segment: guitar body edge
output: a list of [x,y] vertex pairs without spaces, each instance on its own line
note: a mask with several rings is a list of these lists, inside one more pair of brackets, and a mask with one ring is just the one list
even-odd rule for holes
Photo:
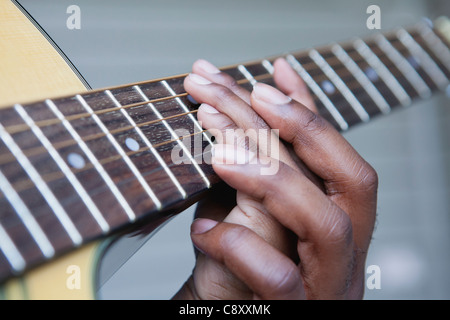
[[69,64],[67,60],[49,40],[25,14],[11,0],[0,0],[0,61],[3,61],[0,65],[0,108],[17,103],[26,103],[50,97],[79,93],[87,90],[86,84]]

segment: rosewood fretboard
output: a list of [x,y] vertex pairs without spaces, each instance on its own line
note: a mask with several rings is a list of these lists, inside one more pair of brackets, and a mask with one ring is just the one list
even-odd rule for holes
[[[0,110],[0,281],[78,246],[154,215],[164,215],[167,209],[182,206],[207,190],[219,181],[211,167],[204,161],[212,141],[196,120],[197,105],[183,89],[184,75],[173,77],[89,92],[74,96],[46,100],[26,105],[16,105]],[[362,40],[284,55],[308,85],[320,114],[341,131],[402,106],[409,105],[414,99],[429,97],[434,90],[447,88],[450,76],[450,56],[448,44],[439,34],[425,24],[407,30],[401,29],[395,32]],[[273,84],[272,69],[273,58],[222,68],[250,91],[256,81]],[[175,150],[185,160],[181,163],[173,163],[171,156]]]

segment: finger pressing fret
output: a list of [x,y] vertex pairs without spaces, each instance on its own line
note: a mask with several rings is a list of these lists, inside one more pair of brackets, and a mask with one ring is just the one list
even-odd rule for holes
[[[148,107],[161,121],[161,126],[160,130],[167,136],[163,141],[169,141],[174,140],[173,144],[162,145],[164,149],[157,147],[165,158],[166,163],[172,163],[171,158],[169,161],[169,153],[171,156],[171,151],[177,146],[187,159],[179,165],[183,164],[185,166],[174,167],[174,170],[182,176],[184,171],[187,169],[193,174],[192,170],[195,170],[190,183],[183,183],[192,188],[197,189],[198,181],[197,177],[200,177],[206,187],[210,188],[210,182],[198,162],[194,157],[191,148],[189,148],[181,141],[180,136],[185,136],[177,133],[156,107],[156,106],[149,102]],[[190,117],[186,123],[185,121],[182,129],[189,128],[193,128],[186,131],[193,132],[194,123]],[[138,92],[142,99],[148,101],[150,100],[143,90],[139,86],[135,86],[135,90]],[[203,130],[200,130],[201,134],[203,134]],[[170,150],[166,148],[170,146]],[[177,101],[178,106],[179,108],[179,102]],[[167,89],[167,84],[165,86]]]
[[[25,268],[96,237],[162,210],[181,203],[207,190],[219,180],[206,158],[210,155],[212,140],[196,118],[198,104],[189,97],[182,85],[186,75],[172,77],[93,91],[79,95],[54,99],[0,110],[0,204],[4,209],[0,218],[0,277],[7,273],[19,272]],[[386,113],[398,105],[407,105],[417,97],[426,97],[434,89],[447,87],[450,70],[450,55],[445,43],[431,30],[423,28],[418,31],[401,30],[395,34],[375,37],[365,42],[361,40],[287,55],[287,60],[303,79],[311,92],[319,113],[336,128],[343,131],[380,113]],[[272,64],[276,58],[271,58],[221,68],[224,72],[232,76],[238,85],[250,91],[257,82],[275,85]],[[174,154],[179,156],[175,162]]]

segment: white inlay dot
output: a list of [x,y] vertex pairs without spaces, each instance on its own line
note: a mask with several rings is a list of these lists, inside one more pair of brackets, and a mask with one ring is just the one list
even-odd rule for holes
[[79,154],[75,153],[71,153],[67,156],[67,160],[68,162],[73,168],[78,169],[82,169],[85,165],[86,164],[84,158]]
[[411,56],[410,55],[407,59],[410,64],[411,64],[414,69],[416,69],[420,66],[419,62],[415,57]]
[[374,69],[370,67],[366,68],[364,72],[365,72],[366,76],[372,81],[377,81],[379,77],[378,76],[378,75]]
[[321,84],[321,86],[325,93],[329,94],[333,94],[335,91],[335,86],[328,80],[324,80]]
[[140,149],[139,144],[135,139],[131,138],[127,138],[125,141],[125,143],[129,150],[134,151],[136,151]]
[[200,104],[190,95],[187,95],[187,99],[193,104],[196,105]]

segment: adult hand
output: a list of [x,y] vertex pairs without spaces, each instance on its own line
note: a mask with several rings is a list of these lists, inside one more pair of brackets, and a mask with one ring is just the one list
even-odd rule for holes
[[[362,298],[364,290],[364,265],[375,221],[377,192],[377,175],[373,169],[332,126],[316,113],[313,101],[302,81],[285,60],[279,58],[274,64],[274,79],[278,89],[258,82],[251,93],[239,86],[232,78],[204,60],[197,61],[193,67],[193,73],[186,77],[185,88],[201,105],[198,112],[198,118],[206,129],[221,133],[234,128],[235,135],[230,139],[226,134],[217,134],[218,143],[214,149],[213,166],[216,173],[232,188],[236,190],[235,201],[216,193],[213,198],[200,205],[198,217],[191,226],[191,239],[199,252],[193,274],[174,298],[225,299],[295,299],[299,298],[324,299]],[[259,130],[278,129],[281,142],[275,155],[271,151],[278,137],[271,134],[267,144],[256,143],[256,148],[251,146],[241,132],[250,129]]]

